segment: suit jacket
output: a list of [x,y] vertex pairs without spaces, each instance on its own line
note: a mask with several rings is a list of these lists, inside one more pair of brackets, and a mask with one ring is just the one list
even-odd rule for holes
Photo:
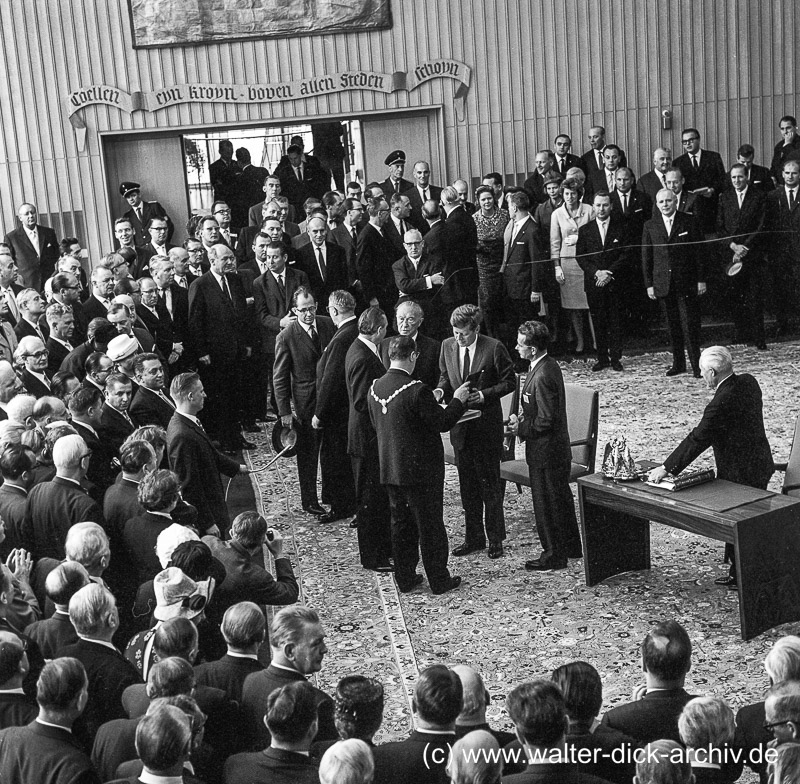
[[38,255],[24,228],[20,226],[5,235],[3,242],[11,247],[11,255],[18,267],[20,276],[25,288],[33,288],[41,292],[45,280],[53,275],[60,253],[59,245],[55,231],[48,227],[37,224],[35,228],[38,235],[39,252]]
[[285,556],[275,560],[275,577],[255,560],[238,541],[232,540],[224,542],[215,536],[207,536],[202,539],[209,547],[216,558],[224,565],[226,573],[224,581],[216,588],[214,597],[221,611],[239,602],[250,601],[262,606],[267,605],[287,605],[297,601],[299,589],[289,558]]
[[49,351],[47,373],[51,376],[60,370],[61,365],[73,348],[67,349],[61,342],[57,341],[51,337],[47,338],[46,346]]
[[303,270],[287,266],[284,271],[284,293],[281,292],[277,281],[272,273],[268,271],[256,278],[253,284],[253,290],[256,314],[261,328],[263,352],[270,355],[275,355],[275,341],[278,334],[281,330],[280,321],[291,309],[293,296],[298,287],[309,285],[308,278]]
[[356,339],[349,347],[345,359],[345,373],[349,405],[348,428],[348,454],[356,457],[377,456],[377,443],[375,431],[369,416],[368,407],[368,397],[372,382],[383,375],[386,371],[380,357],[360,340]]
[[504,252],[502,268],[507,296],[512,299],[530,301],[531,292],[543,292],[547,285],[548,271],[553,267],[544,261],[546,257],[536,242],[536,227],[531,217],[522,224],[512,242],[514,223],[510,220],[504,231]]
[[316,403],[315,414],[324,427],[346,426],[348,421],[349,406],[347,385],[345,375],[345,359],[349,348],[358,335],[358,320],[354,318],[339,326],[323,352],[317,364],[316,393]]
[[[131,480],[125,479],[121,473],[115,482],[106,492],[103,499],[103,513],[106,523],[106,529],[112,541],[112,549],[115,542],[119,544],[122,540],[125,523],[129,520],[144,513],[138,502],[138,483]],[[112,568],[116,565],[112,552]]]
[[[244,716],[255,731],[255,748],[263,749],[270,743],[270,735],[263,721],[266,712],[267,698],[272,691],[293,682],[306,680],[305,676],[299,672],[278,668],[271,664],[265,669],[247,676],[243,684],[241,703]],[[333,700],[324,692],[312,686],[318,711],[319,726],[316,740],[340,739],[333,720],[334,708]],[[227,779],[235,782],[241,779]]]
[[165,358],[169,358],[172,351],[173,342],[177,342],[175,338],[172,318],[163,302],[157,301],[155,313],[140,303],[136,307],[136,313],[143,323],[147,331],[151,334],[158,349]]
[[0,730],[12,727],[25,726],[35,719],[38,714],[38,706],[35,702],[22,693],[0,693]]
[[[129,409],[129,414],[136,427],[147,425],[158,425],[166,430],[175,411],[175,406],[164,400],[153,391],[143,386],[139,386],[132,399]],[[166,391],[165,396],[169,397]]]
[[[31,323],[24,318],[20,318],[17,322],[14,328],[15,335],[17,336],[18,341],[27,336],[41,338],[39,334]],[[39,327],[46,343],[49,337],[49,328],[46,322],[42,319],[39,325]]]
[[[411,204],[411,222],[425,234],[428,230],[429,226],[422,214],[423,199],[417,186],[415,184],[409,189],[402,193],[408,197]],[[434,185],[428,185],[428,198],[438,204],[440,201],[442,188]]]
[[431,260],[432,267],[441,272],[444,271],[444,255],[446,239],[445,228],[445,222],[440,219],[433,224],[424,236],[426,256]]
[[115,456],[118,455],[123,442],[133,433],[135,426],[120,412],[106,403],[103,408],[101,416],[101,423],[97,433],[103,441],[108,445]]
[[359,233],[356,252],[356,267],[363,303],[367,307],[372,298],[376,298],[384,312],[389,313],[397,300],[397,294],[392,267],[395,260],[394,249],[387,237],[385,230],[381,233],[369,222]]
[[241,280],[234,274],[225,274],[231,297],[226,296],[213,274],[209,271],[193,282],[189,290],[189,331],[192,336],[194,349],[198,357],[210,356],[212,368],[231,365],[241,359],[251,342],[250,328],[246,316],[247,307],[245,293]]
[[[701,148],[699,164],[697,170],[693,167],[690,154],[685,153],[674,159],[673,166],[680,169],[685,179],[684,188],[690,192],[702,187],[713,187],[717,195],[725,188],[727,178],[725,166],[719,153]],[[714,204],[717,198],[713,198]]]
[[795,204],[790,210],[785,187],[781,186],[767,195],[765,228],[771,253],[776,256],[788,256],[790,261],[795,262],[800,258],[800,209],[798,205],[800,198],[796,198]]
[[[22,381],[28,394],[32,395],[37,398],[51,395],[50,388],[32,374],[27,369],[23,369],[21,376]],[[43,374],[47,377],[47,371]]]
[[705,282],[705,275],[703,262],[704,251],[699,244],[702,240],[702,236],[693,217],[676,211],[673,217],[672,229],[668,237],[662,215],[652,218],[644,224],[642,239],[642,268],[646,287],[654,287],[656,297],[665,297],[672,291],[679,296],[696,296],[698,282]]
[[[760,775],[761,781],[766,783],[767,765],[763,757],[769,743],[774,739],[772,733],[763,726],[766,721],[765,710],[765,703],[762,701],[741,707],[736,715],[736,725],[735,746],[742,749],[745,762],[752,770]],[[751,753],[757,748],[761,749],[760,762],[754,762],[757,756]]]
[[387,202],[394,193],[406,194],[407,191],[414,187],[414,183],[403,178],[400,179],[397,188],[389,176],[387,179],[379,183]]
[[72,784],[99,784],[100,780],[92,767],[89,759],[82,750],[78,741],[69,731],[64,728],[41,724],[35,720],[25,726],[11,727],[0,732],[0,775],[5,784],[61,784],[65,782]]
[[156,553],[156,545],[159,534],[174,523],[172,519],[146,511],[126,521],[123,532],[124,545],[127,558],[132,566],[137,570],[137,585],[154,578],[162,569],[160,562]]
[[[511,359],[505,346],[498,340],[479,334],[470,348],[470,376],[480,374],[473,388],[483,393],[483,401],[475,407],[483,413],[480,417],[452,428],[451,441],[456,450],[463,449],[469,441],[483,449],[492,448],[502,450],[503,420],[501,397],[514,391],[516,380]],[[446,401],[450,399],[454,391],[461,385],[460,348],[455,338],[447,338],[442,344],[439,361],[440,375],[438,385],[444,392]]]
[[326,269],[324,279],[320,271],[315,247],[310,243],[300,248],[296,255],[296,265],[305,272],[319,309],[322,310],[327,302],[329,296],[334,290],[348,289],[350,282],[348,275],[347,259],[344,250],[336,244],[326,241],[325,246]]
[[633,189],[628,193],[627,206],[627,211],[623,214],[621,198],[619,192],[616,188],[611,194],[612,214],[616,214],[621,217],[626,228],[626,243],[630,245],[639,244],[642,234],[644,223],[652,217],[652,201],[648,194],[642,190]]
[[248,675],[260,672],[265,669],[259,661],[249,658],[226,654],[216,661],[202,663],[195,667],[195,679],[198,686],[207,686],[222,690],[229,699],[238,703],[241,701],[244,682]]
[[0,517],[5,523],[6,539],[0,548],[0,552],[5,553],[3,560],[11,549],[23,546],[21,539],[27,504],[27,493],[18,487],[5,483],[0,488]]
[[[592,172],[598,170],[597,158],[593,149],[590,149],[581,156],[582,167],[587,176],[587,182]],[[620,149],[620,167],[627,166],[627,159],[624,150]],[[601,150],[605,152],[605,147]]]
[[572,168],[580,168],[585,174],[585,163],[580,157],[568,152],[563,162],[560,162],[558,157],[556,154],[553,169],[561,174],[563,178],[566,178],[567,171]]
[[[420,354],[417,360],[412,377],[421,381],[432,389],[437,386],[441,373],[439,363],[441,345],[440,341],[417,332],[416,343],[417,350]],[[386,370],[390,368],[389,349],[390,338],[385,338],[380,345],[381,358]]]
[[38,484],[31,488],[28,496],[21,537],[25,548],[34,553],[40,558],[47,557],[63,560],[65,556],[64,545],[69,528],[76,523],[90,521],[103,525],[104,521],[100,508],[82,488],[67,479],[56,477],[51,481]]
[[621,705],[607,711],[602,718],[601,725],[617,730],[630,737],[642,745],[659,739],[667,739],[681,743],[678,727],[678,719],[684,707],[695,695],[688,694],[683,688],[678,689],[654,691],[647,694],[639,700]]
[[519,439],[525,443],[525,454],[528,465],[538,467],[544,467],[566,461],[571,461],[571,451],[566,412],[565,393],[562,373],[557,361],[546,354],[527,375],[520,392],[521,414],[518,435]]
[[[390,242],[393,248],[393,259],[395,260],[401,257],[406,253],[403,237],[394,222],[393,218],[390,215],[383,227],[384,232],[387,238]],[[406,231],[415,228],[410,218],[405,218]]]
[[319,349],[314,343],[308,334],[298,322],[291,323],[277,336],[275,347],[275,361],[273,369],[273,382],[279,417],[291,414],[290,400],[294,402],[295,414],[300,422],[310,423],[316,409],[316,367],[324,349],[333,337],[335,329],[331,320],[324,316],[316,316],[315,323],[320,342]]
[[[650,169],[639,178],[636,184],[636,190],[646,194],[652,205],[654,206],[656,202],[656,196],[658,191],[664,189],[664,184],[660,178],[653,169]],[[683,188],[686,189],[686,183]]]
[[78,636],[68,614],[56,611],[51,617],[36,621],[28,626],[24,632],[37,643],[44,657],[47,661],[60,657],[63,648],[78,642]]
[[399,293],[398,303],[409,300],[418,301],[423,307],[426,305],[430,306],[430,302],[441,287],[437,286],[428,286],[427,277],[441,271],[441,267],[436,265],[436,260],[428,253],[424,251],[416,266],[406,254],[393,263],[392,267],[395,283]]
[[344,223],[340,223],[330,234],[329,242],[330,241],[338,245],[345,251],[348,273],[348,280],[355,281],[358,277],[356,266],[356,254],[357,238],[359,227],[356,227],[356,239],[354,239],[349,229]]
[[[136,244],[136,263],[129,271],[134,278],[138,278],[150,275],[149,263],[154,256],[160,255],[158,250],[149,238],[149,231],[147,232],[148,238],[141,245],[137,237]],[[173,248],[176,247],[167,241],[164,246],[167,253]],[[224,243],[224,237],[220,240]]]
[[429,734],[414,730],[406,740],[376,746],[373,750],[375,766],[375,781],[384,784],[406,784],[411,781],[417,784],[449,784],[450,779],[445,769],[450,750],[456,739],[456,734]]
[[545,190],[543,176],[537,171],[536,171],[524,181],[523,188],[531,199],[531,211],[534,211],[536,205],[543,203],[549,198]]
[[97,642],[80,639],[75,644],[64,648],[61,655],[77,658],[84,666],[87,673],[89,698],[86,709],[80,720],[87,730],[87,736],[91,741],[102,724],[113,719],[126,718],[122,703],[122,694],[129,686],[143,682],[135,667],[127,661],[119,651],[111,649]]
[[90,493],[100,504],[104,493],[115,481],[119,468],[111,463],[116,456],[114,446],[105,439],[101,438],[99,431],[97,436],[84,424],[73,419],[71,423],[77,432],[84,440],[91,451],[91,455],[86,476],[87,480],[94,486],[94,490],[90,487]]
[[[748,175],[749,185],[762,192],[767,193],[775,189],[775,185],[770,174],[769,168],[754,164],[750,168]],[[726,187],[732,187],[729,179]]]
[[716,232],[723,237],[720,241],[725,257],[730,257],[732,253],[729,247],[731,242],[744,245],[750,250],[743,260],[747,266],[762,259],[763,239],[761,235],[765,224],[767,198],[765,192],[750,185],[746,190],[740,210],[737,191],[733,188],[727,189],[720,195],[716,220]]
[[151,219],[156,217],[165,219],[168,225],[167,238],[166,240],[168,244],[174,234],[174,225],[164,209],[160,203],[156,201],[146,201],[142,200],[141,204],[142,214],[142,220],[140,221],[133,207],[123,214],[123,217],[128,219],[132,226],[135,238],[134,240],[135,244],[141,246],[149,243],[151,238],[150,234],[147,227]]
[[471,289],[472,282],[476,282],[478,233],[475,222],[463,207],[460,206],[450,212],[445,221],[445,242],[443,248],[443,270],[446,281],[442,291],[442,298],[445,303],[461,304],[470,297],[474,297],[476,292]]
[[[603,305],[609,296],[617,293],[619,286],[618,282],[628,262],[628,250],[626,246],[627,229],[622,218],[612,212],[607,225],[605,243],[601,239],[598,221],[594,220],[579,228],[576,250],[576,259],[584,274],[584,287],[590,305]],[[595,273],[600,270],[608,270],[615,276],[602,288],[596,285]]]
[[171,469],[177,474],[181,482],[183,498],[198,510],[197,526],[201,533],[216,525],[223,529],[228,529],[230,520],[220,473],[233,478],[238,472],[240,464],[220,452],[212,445],[207,433],[193,422],[175,411],[167,427],[167,452]]
[[299,753],[270,747],[257,752],[236,754],[228,758],[224,767],[224,781],[228,784],[234,784],[238,782],[269,782],[269,784],[319,784],[319,760]]
[[385,375],[373,382],[368,400],[370,418],[377,434],[380,464],[380,480],[382,484],[405,486],[444,482],[444,453],[440,433],[450,430],[464,412],[464,405],[455,397],[444,410],[437,403],[430,388],[419,381],[413,379],[402,369],[390,369]]
[[701,421],[663,463],[670,473],[678,473],[684,469],[709,447],[713,447],[718,478],[737,483],[759,488],[765,488],[774,470],[772,455],[764,427],[761,388],[752,375],[734,373],[719,384],[712,399],[706,407]]

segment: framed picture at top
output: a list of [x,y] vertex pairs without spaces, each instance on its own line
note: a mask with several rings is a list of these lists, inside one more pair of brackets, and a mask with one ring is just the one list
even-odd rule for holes
[[364,31],[389,27],[391,23],[390,12],[390,0],[128,0],[135,48],[193,45],[256,38],[313,35],[350,31]]

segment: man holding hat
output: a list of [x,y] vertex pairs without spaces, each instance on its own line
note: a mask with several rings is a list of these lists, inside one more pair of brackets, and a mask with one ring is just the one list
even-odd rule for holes
[[170,242],[174,231],[174,225],[161,204],[156,201],[152,202],[142,201],[140,183],[126,181],[121,183],[119,191],[122,197],[127,201],[131,209],[124,213],[123,217],[129,220],[134,231],[135,245],[142,246],[150,242],[151,238],[147,228],[152,218],[161,218],[166,220],[168,227],[166,242]]
[[389,169],[389,175],[386,180],[379,184],[388,200],[394,193],[400,194],[414,187],[415,184],[403,178],[404,168],[406,161],[406,156],[404,151],[400,150],[394,150],[385,158],[385,164]]

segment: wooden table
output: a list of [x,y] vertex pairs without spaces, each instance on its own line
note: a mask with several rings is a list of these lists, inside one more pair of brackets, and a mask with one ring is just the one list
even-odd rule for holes
[[[607,480],[600,473],[578,479],[581,533],[583,541],[585,580],[589,587],[618,574],[650,568],[650,522],[657,522],[731,544],[735,550],[742,639],[748,640],[779,624],[800,620],[800,499],[773,493],[763,497],[763,492],[719,480],[687,490],[672,493],[647,486],[641,482],[619,483]],[[743,502],[733,508],[719,510],[728,503]],[[748,500],[748,495],[762,497]]]

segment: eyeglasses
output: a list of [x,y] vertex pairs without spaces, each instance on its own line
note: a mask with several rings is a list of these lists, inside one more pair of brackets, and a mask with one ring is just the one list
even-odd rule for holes
[[785,725],[791,723],[797,724],[798,722],[793,719],[770,723],[766,722],[763,725],[763,730],[774,733],[774,728],[780,726]]
[[44,349],[39,351],[25,355],[28,357],[39,359],[48,356],[49,352],[47,349]]
[[214,214],[231,214],[231,210],[229,209],[217,209]]
[[685,145],[691,142],[699,140],[699,137],[690,137],[692,138],[682,140],[682,144]]
[[417,241],[419,242],[404,242],[404,245],[408,247],[415,247],[422,246],[423,242],[421,241]]
[[317,306],[310,306],[303,308],[295,308],[295,311],[300,314],[313,313],[317,313]]

